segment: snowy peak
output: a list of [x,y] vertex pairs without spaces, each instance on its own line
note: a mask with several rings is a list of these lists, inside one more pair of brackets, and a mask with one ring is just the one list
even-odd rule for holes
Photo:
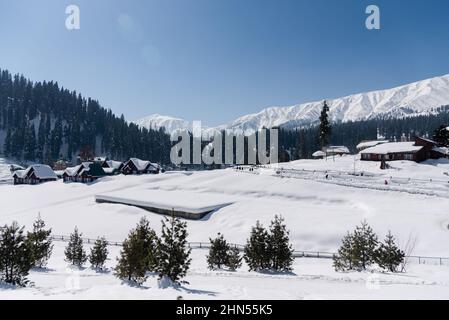
[[159,130],[160,128],[164,128],[169,133],[173,132],[179,129],[189,129],[190,125],[188,121],[182,119],[156,114],[154,114],[132,122],[140,126],[149,129]]
[[[327,99],[330,109],[330,115],[333,122],[344,122],[370,119],[380,117],[396,118],[436,113],[438,108],[449,104],[449,74],[390,89],[357,94],[335,99]],[[310,125],[318,122],[323,103],[323,100],[286,107],[272,107],[264,109],[258,113],[243,116],[225,125],[220,126],[214,129],[240,129],[247,132],[278,126],[293,128]],[[172,132],[176,130],[189,128],[188,122],[184,120],[156,115],[154,115],[134,122],[140,125],[149,128],[165,127],[168,132]],[[208,130],[213,133],[214,128]]]
[[[387,90],[381,90],[357,94],[335,99],[328,99],[331,117],[334,122],[339,121],[345,122],[350,121],[365,120],[381,116],[390,117],[400,117],[433,113],[438,108],[444,105],[449,105],[449,75],[429,79]],[[265,109],[258,113],[244,116],[230,123],[227,127],[247,130],[251,129],[256,130],[265,127],[269,128],[274,126],[295,127],[312,124],[318,121],[323,101],[318,101],[287,107],[273,107]]]

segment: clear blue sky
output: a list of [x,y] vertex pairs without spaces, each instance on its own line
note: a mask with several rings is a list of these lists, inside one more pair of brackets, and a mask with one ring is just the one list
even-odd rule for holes
[[[209,125],[221,124],[245,114],[260,111],[263,107],[289,105],[365,91],[386,88],[430,77],[449,73],[449,0],[408,1],[402,0],[373,1],[343,0],[131,0],[0,0],[0,68],[23,74],[33,80],[56,80],[65,87],[95,98],[118,114],[122,113],[130,120],[157,113],[204,121]],[[65,9],[68,4],[78,4],[81,10],[81,31],[68,31],[65,27]],[[381,31],[368,31],[365,27],[365,7],[370,4],[377,4],[381,10]]]

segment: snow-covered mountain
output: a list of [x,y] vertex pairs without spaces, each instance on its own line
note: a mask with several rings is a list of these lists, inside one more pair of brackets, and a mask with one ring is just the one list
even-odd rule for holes
[[[425,114],[436,113],[438,108],[444,105],[449,105],[449,74],[444,76],[432,78],[391,89],[361,93],[335,99],[327,99],[332,120],[345,122],[349,121],[364,120],[379,117],[393,117],[393,118]],[[277,126],[292,128],[313,124],[317,122],[323,105],[323,101],[318,101],[286,107],[273,107],[267,108],[258,113],[243,116],[227,124],[218,127],[215,129],[241,129],[245,131],[254,131],[264,127],[269,128]],[[138,124],[147,127],[165,126],[168,132],[181,128],[186,128],[186,121],[173,118],[157,116],[152,116],[135,122]],[[208,131],[214,130],[211,127]]]
[[179,129],[185,130],[186,129],[190,129],[191,126],[189,122],[185,120],[157,114],[154,114],[132,122],[139,126],[144,127],[150,129],[158,130],[161,128],[165,128],[167,132],[173,132]]

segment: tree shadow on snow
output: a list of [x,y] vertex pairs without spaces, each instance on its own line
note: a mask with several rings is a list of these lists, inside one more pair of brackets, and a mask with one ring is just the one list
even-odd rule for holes
[[44,267],[33,267],[30,271],[38,273],[47,273],[54,272],[57,270],[55,269]]
[[297,274],[292,271],[284,271],[266,270],[261,270],[257,272],[265,275],[276,275],[293,276],[297,276]]
[[217,295],[217,292],[210,291],[197,289],[191,289],[186,287],[182,285],[172,285],[170,287],[178,291],[190,294],[200,295],[215,296]]

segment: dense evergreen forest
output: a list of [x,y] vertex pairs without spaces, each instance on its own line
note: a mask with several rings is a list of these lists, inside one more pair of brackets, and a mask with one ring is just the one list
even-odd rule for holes
[[123,116],[118,117],[109,110],[102,107],[99,102],[90,98],[85,98],[75,91],[70,91],[59,86],[57,82],[33,82],[20,75],[11,75],[7,70],[0,70],[0,153],[21,160],[37,161],[50,164],[57,160],[62,159],[74,162],[80,152],[98,156],[102,155],[119,160],[124,160],[130,157],[137,157],[165,164],[169,162],[170,148],[171,144],[169,135],[162,130],[158,131],[143,129],[134,124],[126,122]]
[[[381,118],[363,121],[339,123],[333,123],[332,126],[330,142],[333,145],[346,145],[352,152],[356,152],[356,147],[362,140],[376,140],[379,136],[391,141],[412,140],[417,136],[432,138],[435,132],[441,125],[445,125],[449,126],[449,106],[441,106],[435,114],[394,119],[392,118]],[[310,158],[314,152],[320,149],[319,136],[319,126],[310,126],[310,127],[293,130],[284,129],[280,128],[279,137],[279,143],[280,149],[287,152],[292,160],[303,158]]]

